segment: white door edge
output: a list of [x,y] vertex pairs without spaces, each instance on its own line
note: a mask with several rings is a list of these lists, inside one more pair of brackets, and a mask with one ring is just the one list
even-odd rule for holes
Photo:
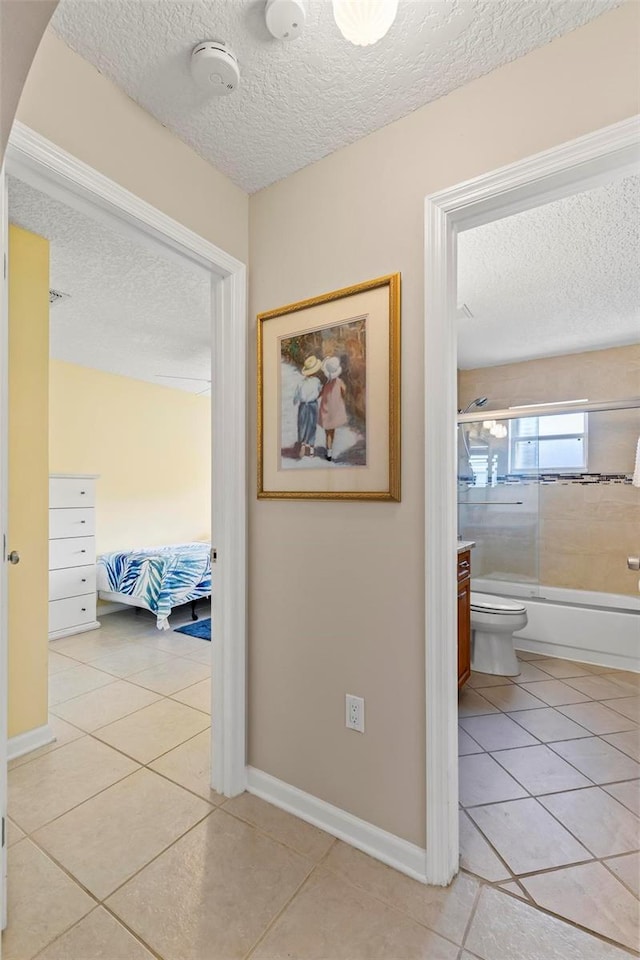
[[7,190],[4,162],[0,171],[0,398],[0,814],[3,826],[2,846],[0,850],[0,930],[5,929],[7,922],[7,840],[8,712],[8,605],[7,601],[8,585],[8,564],[6,560],[7,551],[11,549],[6,542],[8,502],[8,287],[6,273],[7,267],[8,227]]
[[640,160],[640,117],[636,116],[427,197],[425,201],[425,519],[425,552],[426,574],[425,603],[426,781],[426,882],[446,886],[459,869],[457,727],[457,615],[455,581],[457,519],[456,448],[457,381],[456,304],[456,250],[458,233],[607,182],[615,174],[637,173]]

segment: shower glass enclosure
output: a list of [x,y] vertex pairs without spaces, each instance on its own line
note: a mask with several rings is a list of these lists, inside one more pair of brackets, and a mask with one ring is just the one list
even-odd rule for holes
[[640,489],[632,484],[636,447],[640,433],[640,399],[605,403],[578,402],[502,411],[478,410],[458,417],[458,530],[460,538],[477,542],[473,554],[473,580],[475,588],[503,595],[562,599],[558,591],[566,591],[567,602],[615,606],[618,598],[638,597],[638,575],[627,569],[626,557],[638,553],[640,522]]

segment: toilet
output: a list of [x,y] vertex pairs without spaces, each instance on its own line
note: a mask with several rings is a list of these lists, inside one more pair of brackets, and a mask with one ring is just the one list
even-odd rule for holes
[[503,676],[517,676],[520,670],[514,649],[513,634],[526,626],[528,621],[526,607],[521,603],[496,596],[471,591],[472,671]]

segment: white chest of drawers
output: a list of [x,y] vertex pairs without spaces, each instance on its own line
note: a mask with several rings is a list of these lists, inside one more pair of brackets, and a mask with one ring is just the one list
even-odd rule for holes
[[97,477],[92,475],[51,475],[49,481],[49,640],[99,628],[100,624],[96,619],[95,487]]

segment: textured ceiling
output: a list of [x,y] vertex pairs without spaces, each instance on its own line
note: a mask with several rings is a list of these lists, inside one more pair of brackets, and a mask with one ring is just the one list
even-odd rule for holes
[[[9,220],[50,240],[50,287],[70,296],[51,305],[50,320],[51,355],[57,359],[197,393],[209,389],[206,381],[210,376],[210,280],[201,268],[154,256],[149,249],[50,198],[14,178],[9,178]],[[159,374],[186,377],[182,380],[164,377]],[[187,378],[203,377],[205,382]]]
[[[400,0],[398,18],[385,38],[373,47],[358,48],[343,39],[335,24],[329,0],[309,0],[308,22],[303,37],[290,43],[274,40],[264,23],[264,0],[214,0],[190,3],[173,0],[61,0],[51,24],[57,34],[156,118],[249,193],[255,191],[356,140],[621,4],[618,0]],[[227,98],[207,98],[192,83],[188,62],[193,45],[204,39],[224,39],[237,54],[241,70],[240,88]]]
[[471,368],[640,342],[640,177],[629,177],[460,234],[458,242],[458,303],[468,305],[474,317],[458,321],[458,366]]

